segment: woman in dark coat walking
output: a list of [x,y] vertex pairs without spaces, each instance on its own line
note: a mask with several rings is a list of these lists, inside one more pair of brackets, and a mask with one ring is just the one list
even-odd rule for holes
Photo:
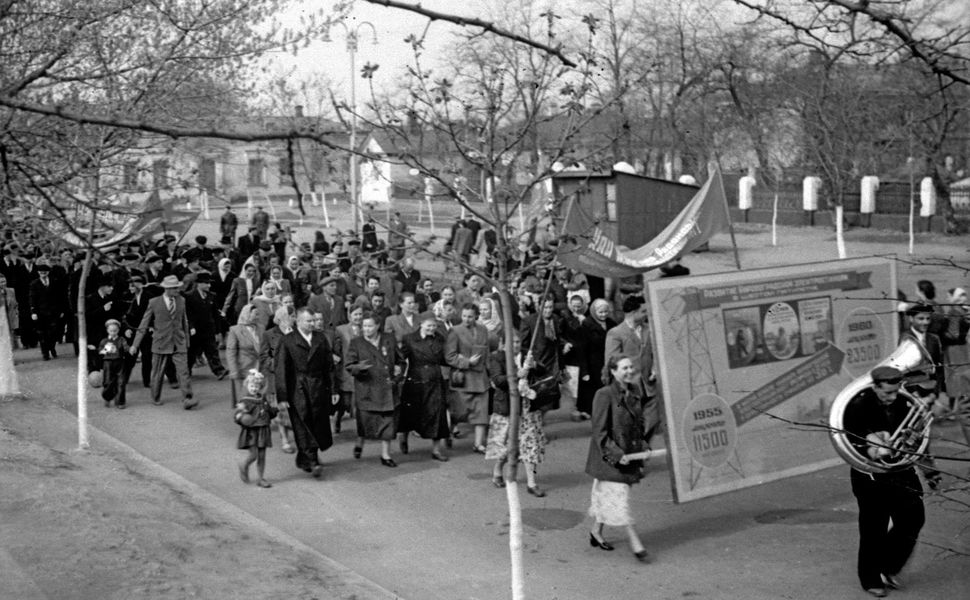
[[355,458],[361,458],[364,441],[368,439],[381,441],[381,464],[388,467],[398,466],[390,454],[390,442],[395,439],[398,416],[399,401],[396,378],[402,373],[402,364],[394,335],[381,333],[377,319],[372,313],[363,317],[361,325],[362,335],[351,340],[347,353],[346,369],[355,379],[354,393],[358,439],[353,451]]
[[412,431],[423,438],[433,440],[432,459],[445,462],[449,459],[442,451],[443,442],[449,435],[446,410],[445,382],[442,373],[442,367],[448,367],[444,356],[445,338],[436,331],[437,321],[430,314],[421,323],[419,330],[406,335],[403,340],[402,355],[408,364],[407,373],[402,392],[399,433],[402,453],[408,453],[408,433]]
[[610,318],[611,309],[608,301],[601,299],[596,299],[593,303],[589,311],[590,318],[584,319],[581,328],[585,343],[583,362],[580,368],[580,380],[578,384],[577,411],[587,416],[592,415],[592,404],[595,393],[606,383],[601,380],[604,365],[605,355],[606,334],[612,328],[616,326],[616,322]]
[[610,357],[608,366],[613,382],[597,391],[593,402],[592,431],[585,472],[594,478],[589,514],[594,520],[589,539],[590,545],[605,550],[613,550],[613,546],[604,540],[602,534],[604,525],[625,527],[631,548],[639,561],[647,562],[649,556],[635,530],[629,504],[630,486],[643,478],[643,461],[650,448],[646,447],[643,413],[644,399],[641,394],[638,374],[632,358],[624,356]]

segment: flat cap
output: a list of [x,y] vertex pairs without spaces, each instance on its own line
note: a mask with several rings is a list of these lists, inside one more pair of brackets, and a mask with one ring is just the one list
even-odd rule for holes
[[897,382],[901,381],[903,375],[901,371],[891,366],[878,366],[871,371],[870,376],[875,383],[884,382]]

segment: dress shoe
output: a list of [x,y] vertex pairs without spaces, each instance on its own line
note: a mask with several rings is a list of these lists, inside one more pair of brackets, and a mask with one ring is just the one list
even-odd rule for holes
[[358,446],[354,446],[353,451],[353,457],[356,459],[360,459],[362,455],[362,447]]
[[589,536],[589,540],[590,546],[598,548],[605,551],[610,551],[614,550],[614,546],[609,543],[605,541],[601,541],[595,537],[592,531]]
[[539,498],[545,497],[547,495],[545,491],[537,486],[527,486],[527,491],[529,494]]
[[634,551],[634,555],[637,560],[643,563],[649,563],[651,560],[647,551],[645,549],[635,552]]
[[322,475],[322,466],[318,464],[312,466],[310,472],[313,477],[319,479]]
[[484,455],[486,451],[486,447],[482,445],[477,445],[472,447],[472,449],[474,453],[480,454]]
[[189,410],[193,408],[198,405],[198,400],[193,399],[192,395],[187,395],[183,401],[183,407],[185,410]]
[[381,457],[380,461],[383,466],[394,468],[398,466],[396,462],[391,458],[385,458]]
[[900,579],[895,575],[882,574],[881,578],[886,587],[895,590],[899,590],[903,589],[903,585]]
[[432,452],[430,457],[434,460],[442,462],[448,462],[449,458],[446,456],[440,453],[436,452]]
[[505,488],[506,484],[503,477],[499,476],[493,476],[492,481],[493,485],[497,488]]
[[228,375],[228,371],[222,371],[218,376],[217,374],[217,379],[221,381],[225,379]]
[[886,588],[880,587],[876,587],[874,588],[868,588],[865,590],[869,595],[880,598],[886,597],[888,594]]
[[257,486],[261,488],[270,488],[273,486],[269,482],[264,479],[259,479],[257,483]]

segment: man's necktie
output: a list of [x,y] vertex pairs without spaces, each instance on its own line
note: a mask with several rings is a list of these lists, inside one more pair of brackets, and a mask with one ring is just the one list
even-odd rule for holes
[[168,300],[167,305],[168,303],[168,309],[171,317],[174,322],[176,315],[176,304],[174,300]]

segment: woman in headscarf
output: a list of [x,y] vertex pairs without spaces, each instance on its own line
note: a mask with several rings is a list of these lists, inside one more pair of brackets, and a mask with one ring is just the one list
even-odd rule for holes
[[[275,389],[276,356],[281,338],[294,329],[295,308],[291,305],[284,304],[275,312],[273,320],[274,326],[267,329],[263,337],[259,352],[259,368],[266,380],[266,393],[274,407],[276,404]],[[278,426],[282,442],[282,450],[287,453],[293,453],[292,438],[289,430],[290,426],[287,411],[280,411],[275,420]]]
[[[218,309],[223,308],[227,297],[231,289],[232,283],[236,276],[232,269],[232,260],[228,258],[223,258],[218,261],[215,275],[212,279],[210,290],[213,295],[213,305]],[[216,333],[221,341],[220,348],[224,348],[224,337],[229,327],[229,315],[223,314],[223,310],[217,310],[216,321]]]
[[270,275],[268,281],[273,283],[277,289],[277,296],[285,294],[290,294],[292,289],[289,281],[284,276],[284,268],[279,265],[273,265],[270,269]]
[[502,322],[499,311],[498,305],[492,298],[483,297],[478,304],[479,308],[479,323],[485,327],[488,333],[489,345],[490,352],[497,349],[502,335]]
[[592,413],[592,402],[597,390],[605,384],[601,379],[603,371],[605,356],[606,333],[618,324],[611,317],[611,307],[609,302],[604,299],[600,298],[594,300],[589,310],[589,318],[585,319],[581,326],[586,335],[585,368],[578,384],[578,389],[576,409],[584,418],[589,418]]
[[260,293],[252,299],[250,303],[253,307],[253,320],[258,329],[262,332],[268,328],[273,317],[276,311],[281,305],[277,286],[273,281],[268,280],[263,283]]
[[232,391],[232,406],[236,404],[237,393],[245,395],[243,381],[250,370],[259,368],[260,353],[262,342],[262,331],[257,328],[254,318],[254,313],[252,305],[246,305],[240,310],[237,324],[229,328],[226,344],[226,359]]

